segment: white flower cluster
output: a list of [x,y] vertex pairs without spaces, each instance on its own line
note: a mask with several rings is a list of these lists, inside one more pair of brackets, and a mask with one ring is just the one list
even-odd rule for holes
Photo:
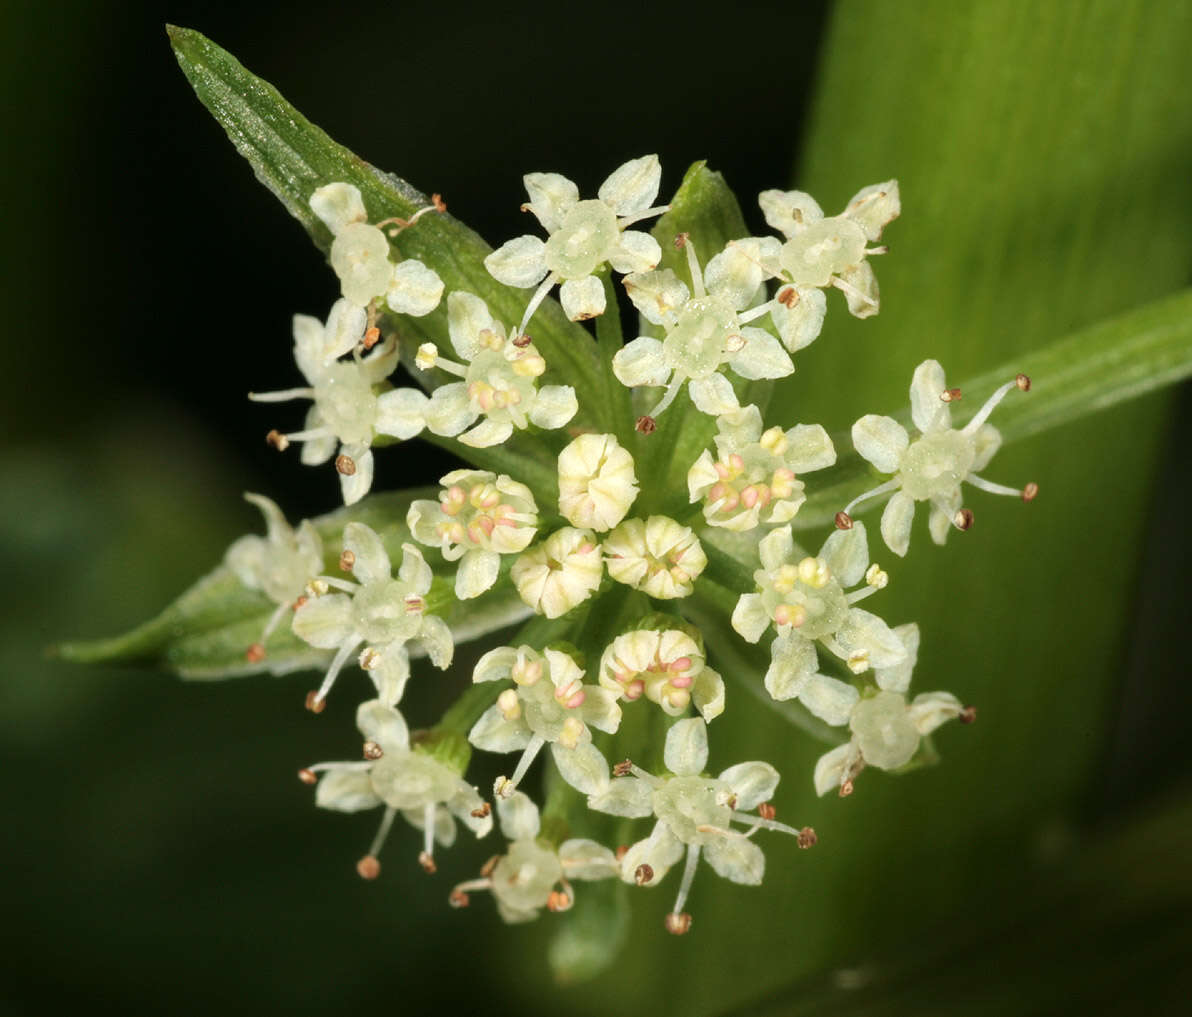
[[[268,536],[239,539],[226,555],[230,572],[272,605],[247,660],[258,665],[288,611],[293,636],[325,656],[325,677],[306,705],[318,713],[342,669],[353,658],[373,684],[357,715],[364,760],[313,765],[300,771],[322,807],[348,812],[384,805],[380,832],[357,869],[368,879],[381,871],[377,855],[398,811],[423,833],[420,863],[434,872],[434,847],[454,840],[457,820],[482,837],[498,818],[507,849],[449,895],[455,907],[488,890],[506,922],[571,908],[576,882],[612,878],[649,888],[684,863],[667,929],[682,934],[692,925],[685,908],[700,858],[730,882],[755,885],[765,876],[758,831],[787,832],[805,849],[816,834],[775,820],[778,771],[764,761],[741,762],[709,775],[708,728],[736,697],[725,684],[758,682],[775,702],[796,701],[843,740],[818,761],[808,789],[849,794],[864,767],[898,772],[928,758],[922,740],[947,720],[976,715],[947,691],[907,696],[921,636],[915,623],[893,627],[859,604],[888,585],[889,575],[871,559],[866,526],[849,513],[885,495],[881,537],[899,557],[907,553],[916,501],[931,502],[928,530],[937,544],[974,517],[961,503],[961,483],[1031,501],[1038,488],[1009,489],[979,476],[1001,443],[988,417],[1005,395],[1031,387],[1024,375],[1007,382],[960,428],[952,427],[952,406],[961,396],[931,359],[914,371],[909,417],[917,438],[895,417],[864,415],[852,426],[852,451],[886,476],[836,512],[836,527],[812,554],[795,541],[810,475],[836,465],[840,453],[824,428],[744,398],[757,385],[793,372],[792,355],[820,335],[830,287],[843,292],[850,313],[863,319],[879,311],[878,287],[869,259],[887,249],[872,245],[901,210],[896,180],[863,189],[833,218],[804,192],[765,191],[758,199],[766,221],[783,236],[742,237],[710,251],[699,236],[674,236],[689,281],[664,266],[660,242],[632,225],[660,213],[661,166],[652,154],[622,164],[587,201],[569,179],[551,172],[526,175],[527,204],[548,235],[512,239],[483,260],[496,285],[530,291],[518,329],[509,332],[475,293],[457,289],[446,295],[445,335],[428,327],[408,350],[430,391],[390,381],[413,318],[437,308],[445,286],[431,267],[397,257],[390,240],[442,206],[438,199],[409,218],[370,223],[359,189],[333,182],[314,192],[309,205],[333,235],[330,257],[343,289],[326,322],[294,318],[294,356],[308,386],[252,398],[313,400],[303,431],[270,436],[279,448],[302,441],[304,463],[335,459],[349,506],[371,487],[377,437],[452,436],[476,466],[447,472],[437,499],[414,499],[385,524],[345,523],[335,576],[325,565],[323,536],[307,521],[294,530],[271,500],[248,495],[265,515]],[[531,620],[511,642],[483,652],[459,698],[434,727],[412,738],[399,710],[415,650],[446,670],[458,641],[476,634],[462,621],[503,595]],[[578,321],[607,313],[608,269],[618,273],[644,333],[595,357],[601,384],[554,363],[558,384],[540,384],[549,367],[526,330],[556,283],[565,316]],[[714,448],[661,447],[654,418],[672,407],[716,417]],[[631,844],[609,845],[589,837],[593,812],[651,822]],[[513,755],[486,798],[465,778],[473,749]],[[763,677],[725,660],[726,640],[752,644],[768,638],[770,664]],[[649,406],[612,411],[617,385],[664,390]],[[555,772],[541,810],[526,791],[540,758]],[[652,773],[624,756],[664,762]],[[454,360],[425,336],[449,340]]]

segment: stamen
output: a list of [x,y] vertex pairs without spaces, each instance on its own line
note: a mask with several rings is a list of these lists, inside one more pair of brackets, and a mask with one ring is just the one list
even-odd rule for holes
[[319,700],[316,690],[311,690],[306,695],[304,704],[306,709],[311,712],[317,714],[321,713],[325,708],[326,704],[324,700]]
[[629,758],[617,763],[612,767],[612,773],[614,777],[626,777],[632,770],[634,765]]
[[[676,246],[686,250],[687,262],[692,281],[693,294],[696,299],[706,297],[706,291],[700,266],[696,254],[695,247],[687,233],[682,233],[676,239]],[[681,236],[683,244],[678,243]]]
[[686,380],[686,376],[676,371],[663,397],[651,412],[650,416],[655,418],[661,414],[673,401],[682,387]]
[[[1025,489],[1017,489],[1007,486],[990,482],[974,474],[970,474],[964,479],[969,483],[982,490],[992,494],[1022,497],[1027,501]],[[1037,494],[1037,485],[1035,485],[1035,494]]]
[[894,479],[883,483],[859,495],[846,505],[842,511],[844,515],[850,516],[857,505],[872,498],[897,490],[900,486],[900,480]]
[[757,807],[757,813],[762,819],[769,820],[774,820],[776,816],[776,808],[772,803],[766,802],[762,802]]
[[809,827],[804,827],[798,833],[797,845],[801,849],[809,849],[817,843],[818,838],[813,828]]
[[837,276],[833,276],[831,280],[831,285],[839,289],[849,295],[875,308],[879,306],[878,301],[872,297],[853,286]]
[[[964,435],[972,435],[983,425],[996,407],[1008,393],[1016,388],[1026,391],[1030,388],[1029,378],[1024,375],[1019,375],[1016,379],[1006,383],[996,390],[963,429]],[[1025,387],[1019,383],[1019,378],[1025,379]]]
[[963,708],[957,717],[961,724],[973,724],[977,718],[977,707],[969,705]]
[[307,785],[314,785],[317,781],[317,774],[311,768],[303,768],[298,771],[298,777],[301,782]]
[[386,807],[381,822],[367,853],[367,857],[371,857],[375,860],[383,846],[388,836],[397,812],[396,808]]
[[491,813],[491,806],[486,800],[477,808],[470,811],[470,815],[474,818],[482,819],[488,817]]
[[[701,849],[698,844],[689,844],[687,850],[687,855],[682,879],[672,912],[667,921],[672,917],[681,917],[683,908],[692,884],[698,864]],[[687,916],[687,926],[690,926],[690,916]],[[686,928],[681,931],[685,932]]]
[[423,850],[420,852],[418,860],[420,865],[426,873],[433,874],[438,870],[433,858],[435,827],[436,802],[426,802],[423,815],[424,828],[423,832],[424,838]]
[[1028,503],[1034,500],[1038,493],[1039,487],[1037,483],[1033,482],[1029,482],[1024,487],[1022,493],[1022,498],[1024,502]]
[[546,905],[547,909],[553,913],[558,913],[570,910],[574,904],[574,896],[568,884],[564,884],[565,890],[552,890],[548,896]]
[[656,429],[657,425],[655,420],[652,416],[644,415],[637,418],[635,426],[635,430],[640,433],[647,435],[652,434]]
[[375,741],[369,740],[364,743],[363,748],[363,755],[365,759],[374,761],[383,757],[384,753],[382,746]]
[[946,389],[940,393],[940,401],[947,403],[960,401],[962,397],[962,392],[959,387]]
[[322,711],[325,705],[325,699],[332,687],[339,672],[351,654],[362,641],[359,637],[353,634],[341,644],[334,657],[323,681],[317,693],[307,696],[307,708],[317,713]]
[[266,442],[278,451],[284,452],[289,446],[290,442],[288,438],[276,429],[269,431],[266,437]]
[[511,778],[498,777],[494,785],[494,792],[498,797],[505,798],[511,797],[530,766],[545,743],[545,739],[535,734],[527,745]]
[[378,343],[381,337],[380,329],[374,325],[366,329],[362,340],[362,344],[365,350],[370,350]]
[[646,218],[664,214],[670,210],[670,205],[652,207],[644,210],[618,219],[618,228],[622,230]]
[[266,625],[259,644],[254,644],[260,646],[262,659],[265,654],[263,645],[269,638],[285,614],[289,604],[283,603],[277,606]]
[[300,387],[292,389],[263,393],[248,393],[248,398],[252,401],[266,403],[282,402],[297,399],[313,399],[315,395],[314,389],[310,387]]
[[682,935],[687,933],[690,929],[692,922],[692,916],[688,913],[670,913],[665,917],[664,924],[667,931],[675,935]]
[[527,306],[517,330],[519,335],[527,333],[527,324],[552,287],[558,280],[558,273],[551,272],[538,287]]

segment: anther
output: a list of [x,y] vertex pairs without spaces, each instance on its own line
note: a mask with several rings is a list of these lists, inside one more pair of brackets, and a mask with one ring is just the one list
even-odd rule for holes
[[633,765],[629,758],[617,763],[613,766],[612,771],[614,777],[622,777],[626,776],[631,772]]
[[757,812],[760,818],[767,820],[773,820],[776,816],[776,809],[774,805],[768,802],[762,802],[757,807]]
[[643,863],[636,868],[634,874],[634,880],[636,885],[643,886],[648,884],[653,881],[655,873],[652,867],[648,864]]
[[264,646],[260,643],[253,643],[247,649],[245,653],[245,659],[251,663],[258,663],[265,659],[266,653]]
[[692,922],[691,914],[686,912],[678,913],[667,913],[664,924],[667,931],[675,935],[682,935],[687,933],[690,929]]
[[523,349],[527,347],[531,344],[532,340],[530,334],[522,333],[512,340],[513,345],[519,349]]
[[266,437],[266,442],[278,451],[284,451],[288,448],[290,443],[288,438],[276,429],[269,431]]
[[836,513],[834,520],[836,528],[840,530],[850,530],[853,526],[853,519],[845,512],[841,511]]
[[482,819],[488,817],[491,813],[491,805],[487,802],[483,802],[481,806],[475,809],[471,810],[470,815],[474,818]]
[[454,908],[467,908],[470,904],[470,897],[466,892],[456,889],[451,892],[449,896],[449,905]]
[[418,861],[420,865],[427,874],[433,874],[437,872],[437,867],[432,856],[426,851],[421,851],[418,857]]
[[295,600],[292,606],[292,610],[296,612],[298,610],[308,602],[308,596],[302,595]]
[[382,758],[384,751],[382,747],[374,741],[370,740],[364,743],[363,748],[363,755],[366,760],[376,760]]
[[686,232],[681,232],[674,237],[674,247],[679,250],[682,250],[690,240],[690,235]]
[[788,286],[780,291],[776,297],[779,303],[793,309],[799,301],[799,295],[797,290],[792,286]]
[[960,388],[955,387],[943,390],[940,395],[941,401],[948,403],[962,400],[962,392]]
[[573,905],[573,898],[564,891],[552,890],[548,896],[546,905],[547,909],[553,913],[563,912],[569,910]]
[[1031,379],[1025,373],[1019,373],[1015,379],[1015,383],[1020,390],[1026,392],[1031,390]]
[[430,200],[436,211],[442,213],[447,211],[447,205],[445,201],[439,193],[433,193]]
[[617,847],[614,853],[615,857],[618,862],[622,861],[625,856],[628,852],[630,846],[622,844]]
[[840,784],[839,797],[848,797],[854,792],[854,784],[852,779],[847,779]]
[[973,724],[977,718],[977,711],[976,707],[970,705],[963,708],[957,717],[962,724]]
[[317,698],[317,691],[313,690],[307,693],[305,700],[305,708],[309,711],[316,714],[322,713],[326,706],[326,701]]
[[356,472],[357,467],[355,461],[349,456],[345,454],[339,454],[335,460],[335,468],[341,475],[348,476],[353,476]]
[[377,858],[371,855],[366,855],[359,860],[356,865],[356,871],[361,878],[368,880],[374,880],[379,876],[380,870],[380,864]]
[[655,419],[648,415],[643,415],[637,418],[635,425],[636,431],[645,435],[652,434],[656,429],[657,425]]
[[356,559],[355,553],[349,549],[345,549],[341,554],[339,560],[339,568],[345,572],[351,572],[354,566]]
[[315,772],[308,768],[303,768],[298,771],[297,775],[299,780],[306,785],[314,785],[317,781],[317,776]]
[[965,508],[957,511],[953,518],[953,524],[959,529],[963,531],[969,530],[972,526],[975,519],[973,513],[970,509]]
[[481,877],[487,879],[495,869],[500,860],[501,855],[493,855],[481,866],[479,873]]
[[380,329],[375,325],[366,329],[362,340],[362,344],[366,350],[372,349],[379,341],[381,337]]
[[1029,503],[1035,499],[1039,490],[1038,484],[1034,482],[1029,482],[1024,486],[1021,497],[1024,502]]
[[797,836],[797,846],[801,849],[808,849],[814,846],[817,842],[818,838],[813,828],[809,827],[804,827],[799,832]]

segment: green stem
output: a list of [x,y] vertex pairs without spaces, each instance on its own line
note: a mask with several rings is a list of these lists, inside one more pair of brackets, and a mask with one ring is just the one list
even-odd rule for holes
[[635,421],[630,390],[617,379],[612,368],[613,357],[624,347],[624,338],[621,326],[618,296],[611,277],[611,271],[606,267],[598,273],[601,278],[606,300],[606,311],[595,319],[598,358],[599,362],[601,414],[610,432],[615,435],[623,446],[632,449]]

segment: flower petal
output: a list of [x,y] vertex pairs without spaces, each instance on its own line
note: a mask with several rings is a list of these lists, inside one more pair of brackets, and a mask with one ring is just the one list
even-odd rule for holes
[[440,303],[444,289],[444,283],[437,273],[417,259],[409,259],[396,264],[386,294],[386,301],[390,309],[396,312],[418,317],[424,316],[434,310]]
[[899,216],[901,210],[899,188],[897,180],[893,179],[882,183],[868,186],[858,191],[849,202],[843,214],[857,222],[862,227],[868,241],[875,241],[879,239],[885,226]]
[[799,695],[800,702],[815,716],[832,726],[840,726],[847,723],[853,706],[859,699],[859,693],[853,686],[837,679],[814,673],[807,682]]
[[522,210],[531,211],[548,232],[553,232],[559,228],[566,214],[579,200],[578,188],[571,180],[557,173],[537,173],[525,174],[523,182],[530,200],[522,206]]
[[729,354],[728,363],[737,374],[749,380],[781,378],[792,374],[795,368],[789,355],[778,340],[763,329],[745,326],[739,333],[745,344],[741,349]]
[[436,615],[428,615],[423,618],[422,627],[418,636],[432,664],[441,670],[448,668],[452,662],[454,651],[454,641],[450,628],[444,619]]
[[326,773],[321,779],[316,790],[316,805],[323,808],[344,812],[353,812],[376,807],[381,804],[381,800],[374,792],[367,772],[358,770],[346,770],[333,769]]
[[338,648],[353,632],[351,598],[344,594],[329,594],[308,600],[294,613],[292,628],[295,635],[312,646],[323,649]]
[[609,767],[605,757],[589,741],[570,749],[554,742],[551,747],[554,760],[561,776],[568,784],[587,795],[598,795],[604,792],[610,784]]
[[672,370],[666,363],[663,351],[663,345],[659,340],[649,337],[639,337],[627,344],[614,355],[612,363],[613,372],[619,381],[627,387],[650,386],[660,386],[668,383]]
[[507,753],[525,749],[532,737],[532,732],[522,717],[507,719],[498,706],[494,705],[486,710],[473,726],[468,735],[469,742],[481,750],[496,753]]
[[634,273],[625,277],[623,285],[632,303],[649,322],[656,325],[672,325],[677,321],[678,313],[690,298],[690,290],[671,269],[663,269],[642,273]]
[[651,271],[656,267],[661,259],[661,249],[658,243],[650,234],[637,230],[624,230],[617,246],[609,256],[609,263],[615,271],[626,274]]
[[789,467],[797,473],[811,472],[835,465],[836,457],[834,446],[826,430],[820,425],[805,425],[800,424],[784,432],[788,443],[784,457]]
[[545,244],[540,238],[530,235],[523,235],[507,242],[484,259],[485,266],[493,277],[502,284],[518,288],[528,288],[539,283],[548,273],[545,257]]
[[883,473],[895,473],[899,469],[902,456],[909,444],[909,437],[905,429],[891,417],[869,414],[856,421],[852,428],[853,444],[858,453]]
[[609,785],[602,793],[589,797],[588,804],[589,808],[608,814],[631,818],[642,818],[653,814],[652,789],[647,783],[633,776],[612,779]]
[[677,775],[697,775],[703,771],[707,763],[708,751],[707,730],[705,721],[700,717],[682,719],[672,725],[667,733],[664,752],[664,759],[667,769]]
[[762,850],[753,841],[741,836],[721,836],[709,841],[704,845],[703,854],[710,865],[719,875],[735,883],[746,885],[759,885],[762,881],[765,869],[765,859]]
[[477,448],[485,448],[500,444],[507,440],[513,432],[513,423],[508,420],[495,420],[486,418],[474,427],[459,436],[461,443]]
[[808,223],[823,219],[823,212],[819,205],[810,195],[800,191],[767,190],[760,193],[758,201],[768,224],[781,232],[788,238],[792,236]]
[[339,453],[351,459],[355,467],[351,474],[339,473],[342,497],[345,505],[355,504],[368,493],[371,488],[374,474],[374,455],[367,445],[357,443],[342,446]]
[[601,185],[598,191],[598,198],[610,206],[618,216],[625,216],[648,209],[657,196],[661,179],[661,169],[657,155],[652,154],[626,162],[615,170]]
[[744,309],[753,302],[767,274],[763,264],[765,259],[777,257],[781,246],[774,237],[762,238],[748,238],[732,241],[723,250],[712,257],[704,268],[704,283],[709,293],[726,301],[736,310]]
[[357,709],[356,720],[357,728],[366,741],[375,742],[387,751],[407,750],[409,746],[409,733],[407,724],[399,711],[379,700],[369,700],[360,704]]
[[378,534],[365,524],[358,522],[349,522],[345,527],[343,541],[343,549],[352,553],[355,558],[352,567],[352,574],[361,584],[391,579],[391,561]]
[[433,577],[432,570],[425,560],[421,552],[415,545],[408,543],[402,543],[403,556],[398,575],[400,580],[410,585],[418,593],[424,595],[429,591]]
[[568,423],[575,415],[578,410],[578,400],[573,387],[562,385],[545,385],[539,389],[528,416],[531,423],[540,428],[547,430],[557,429]]
[[[771,304],[770,316],[786,348],[791,352],[795,352],[811,344],[821,333],[826,314],[827,303],[825,294],[817,288],[800,288],[792,286],[785,287],[796,298],[793,306],[777,300]],[[780,288],[779,295],[785,291]]]
[[560,288],[560,300],[564,311],[569,319],[573,321],[589,319],[603,314],[607,303],[602,281],[596,275],[589,275],[578,279],[567,279]]
[[763,761],[748,761],[731,766],[719,775],[720,780],[727,783],[737,797],[735,807],[736,811],[751,811],[761,803],[769,801],[773,796],[780,779],[778,771],[770,764]]
[[620,867],[613,852],[608,848],[592,840],[577,838],[573,838],[563,842],[559,848],[559,859],[567,878],[586,881],[603,879],[618,875]]
[[834,530],[826,540],[818,556],[826,561],[833,574],[839,581],[842,587],[849,588],[860,583],[869,564],[869,556],[867,540],[867,532],[864,524],[858,521],[848,530]]
[[903,491],[898,491],[888,501],[881,518],[881,531],[883,539],[890,550],[901,557],[905,556],[909,547],[909,542],[915,510],[915,501]]
[[755,593],[742,594],[734,608],[731,618],[731,623],[734,630],[750,643],[757,643],[770,623],[770,617],[759,594]]
[[717,416],[738,408],[739,402],[730,382],[723,374],[715,373],[705,378],[691,380],[688,385],[688,392],[694,406],[703,413],[713,416]]
[[476,419],[477,413],[471,406],[465,382],[453,382],[440,387],[433,392],[423,411],[423,415],[427,426],[433,433],[446,436],[456,436]]
[[481,298],[467,291],[457,290],[448,294],[448,327],[452,345],[459,356],[470,362],[481,351],[479,336],[483,330],[494,330],[495,323],[487,306]]
[[367,322],[367,314],[364,308],[341,298],[334,303],[329,313],[324,330],[321,354],[324,365],[351,351],[362,340]]
[[938,361],[930,359],[919,364],[914,373],[910,387],[911,414],[915,425],[921,433],[949,429],[951,425],[949,404],[941,398],[947,389],[945,373]]
[[695,678],[692,688],[692,700],[697,710],[705,722],[710,722],[724,712],[725,704],[725,687],[721,674],[706,666]]
[[316,189],[309,199],[308,205],[315,214],[327,227],[334,234],[350,223],[367,221],[367,214],[361,193],[357,187],[351,184],[342,182],[334,182]]
[[407,387],[394,389],[379,396],[377,402],[377,415],[373,425],[377,432],[405,440],[413,437],[420,433],[426,425],[426,412],[430,401],[424,393],[416,389]]
[[771,646],[771,662],[764,679],[764,687],[775,701],[785,701],[799,696],[818,666],[816,651],[812,642],[796,632],[788,632],[776,637]]
[[500,566],[500,555],[493,551],[474,549],[467,552],[459,561],[455,582],[456,596],[461,600],[473,599],[490,589],[496,583]]
[[516,790],[509,798],[497,798],[496,807],[502,834],[509,840],[532,839],[537,837],[540,827],[539,810],[533,801],[525,794]]
[[920,642],[920,632],[916,623],[907,623],[896,627],[892,630],[906,650],[907,656],[903,661],[891,666],[874,668],[874,677],[880,689],[892,692],[905,693],[909,687],[914,667],[916,663]]
[[828,791],[840,785],[844,779],[846,770],[849,765],[849,760],[853,753],[852,743],[846,742],[821,756],[816,764],[814,772],[814,784],[817,795],[822,796]]

